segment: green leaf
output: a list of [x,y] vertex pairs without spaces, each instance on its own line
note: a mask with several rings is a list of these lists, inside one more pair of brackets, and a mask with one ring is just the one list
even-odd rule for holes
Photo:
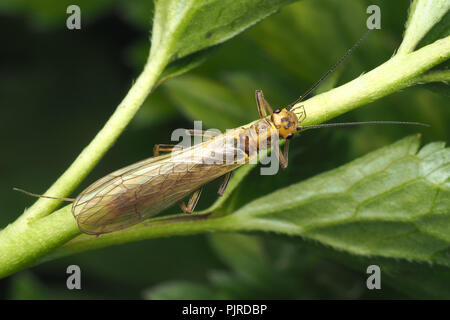
[[418,43],[433,26],[438,23],[450,8],[450,2],[446,0],[415,0],[411,5],[408,19],[406,23],[404,38],[397,54],[406,54],[413,51]]
[[249,203],[232,214],[248,230],[272,231],[307,237],[341,250],[360,255],[375,255],[394,258],[402,258],[450,266],[450,187],[449,183],[450,171],[450,148],[444,148],[444,143],[430,143],[418,152],[420,136],[411,136],[398,142],[369,154],[341,167],[300,183],[295,184]]
[[160,78],[159,84],[167,79],[184,73],[196,67],[205,61],[214,50],[209,49],[231,38],[270,15],[276,12],[279,8],[297,0],[247,0],[243,1],[225,0],[210,0],[206,1],[194,0],[161,0],[155,2],[155,12],[152,37],[151,57],[163,54],[171,64]]
[[209,0],[205,1],[197,0],[157,0],[155,4],[155,12],[152,39],[152,52],[168,47],[170,56],[174,59],[179,59],[195,52],[223,42],[229,39],[261,20],[274,13],[281,7],[296,0],[245,0],[241,1],[229,0]]
[[435,24],[431,30],[427,33],[420,43],[420,47],[430,44],[439,39],[444,38],[450,35],[450,11],[447,11],[447,12],[444,16],[440,21],[439,23]]

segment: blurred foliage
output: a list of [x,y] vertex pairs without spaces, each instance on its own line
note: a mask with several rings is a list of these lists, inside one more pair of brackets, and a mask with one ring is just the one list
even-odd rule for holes
[[[21,213],[16,209],[29,206],[34,200],[12,191],[13,186],[23,187],[34,192],[43,192],[72,161],[102,126],[142,68],[150,45],[148,40],[154,1],[78,1],[82,11],[82,30],[69,32],[65,26],[67,1],[7,1],[0,2],[0,30],[2,36],[0,94],[3,115],[0,128],[3,155],[0,159],[2,170],[0,226],[10,223]],[[241,235],[216,235],[151,240],[84,253],[43,264],[0,281],[0,293],[3,298],[20,299],[72,298],[79,299],[112,298],[390,298],[449,298],[448,285],[450,277],[448,267],[412,263],[405,269],[404,262],[382,258],[360,258],[336,251],[313,242],[269,234]],[[205,62],[185,75],[166,81],[150,96],[128,129],[75,193],[80,191],[94,180],[120,167],[150,156],[155,143],[170,143],[170,134],[174,128],[191,128],[193,120],[202,119],[205,127],[223,129],[240,125],[257,118],[254,89],[261,89],[274,107],[286,105],[303,93],[362,35],[366,20],[365,8],[370,4],[380,5],[382,13],[382,29],[372,34],[341,67],[333,80],[338,85],[372,69],[389,58],[399,45],[407,15],[408,1],[309,0],[290,5],[239,36],[214,49]],[[448,98],[428,86],[416,86],[382,99],[334,120],[340,121],[388,120],[421,121],[433,125],[430,129],[402,126],[327,129],[307,132],[292,141],[289,168],[275,176],[261,176],[254,169],[232,195],[233,208],[237,208],[271,192],[351,161],[355,158],[420,130],[424,142],[447,141],[450,136]],[[73,293],[66,289],[66,266],[78,264],[83,272],[82,291]],[[366,289],[366,267],[376,263],[383,269],[382,290],[374,292]],[[219,182],[213,182],[206,188],[199,203],[200,210],[209,206],[215,199]],[[429,37],[449,31],[440,24],[430,32]],[[448,14],[443,22],[448,26]],[[425,38],[422,45],[432,38]]]

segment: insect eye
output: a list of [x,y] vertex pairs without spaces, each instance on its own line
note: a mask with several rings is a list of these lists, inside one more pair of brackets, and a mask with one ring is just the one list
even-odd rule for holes
[[291,133],[287,135],[286,138],[287,139],[289,140],[290,139],[293,137],[293,134]]
[[281,110],[279,109],[277,109],[272,112],[276,114],[277,114],[281,112]]

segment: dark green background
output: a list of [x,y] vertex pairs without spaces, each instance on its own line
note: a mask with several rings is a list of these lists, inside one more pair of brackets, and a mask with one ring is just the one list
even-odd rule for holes
[[[82,30],[70,31],[65,27],[66,7],[74,2],[49,0],[33,3],[23,0],[0,3],[0,97],[1,113],[0,130],[1,142],[0,225],[4,226],[16,219],[35,200],[11,190],[14,185],[41,194],[65,170],[95,135],[125,95],[142,68],[149,45],[153,1],[78,1],[82,11]],[[204,235],[144,241],[80,254],[46,263],[14,275],[0,281],[0,298],[13,299],[169,298],[428,298],[419,287],[426,285],[410,275],[398,274],[399,279],[382,278],[382,291],[371,292],[365,288],[367,265],[383,263],[383,259],[351,257],[306,240],[269,234],[253,234],[249,237]],[[290,5],[249,30],[218,47],[207,62],[184,76],[168,81],[153,93],[115,145],[76,191],[74,196],[95,180],[116,169],[150,156],[154,143],[170,143],[170,133],[177,128],[191,128],[193,120],[203,120],[206,127],[223,129],[247,123],[258,117],[254,99],[254,89],[263,89],[266,97],[276,108],[287,105],[314,83],[364,32],[367,6],[376,2],[382,9],[382,29],[373,33],[337,71],[338,85],[374,68],[391,57],[401,41],[409,1],[311,1]],[[233,208],[274,190],[338,166],[379,147],[389,144],[409,134],[422,132],[424,142],[449,140],[450,131],[445,124],[449,118],[448,95],[439,85],[406,89],[332,121],[394,120],[427,122],[433,126],[429,129],[410,127],[362,127],[315,130],[293,140],[288,169],[275,176],[260,176],[255,169],[233,196]],[[82,271],[82,291],[66,290],[66,266],[78,264]],[[205,208],[215,200],[218,183],[212,183],[205,191],[198,205],[199,210]]]

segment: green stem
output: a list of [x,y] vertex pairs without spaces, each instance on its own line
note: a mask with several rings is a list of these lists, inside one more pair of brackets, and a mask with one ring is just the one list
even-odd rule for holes
[[[307,117],[304,123],[311,124],[319,123],[362,105],[419,82],[422,78],[421,74],[430,68],[447,59],[450,55],[450,36],[410,54],[399,57],[395,57],[368,73],[342,86],[312,98],[299,104],[305,106]],[[85,236],[69,243],[59,250],[57,254],[67,254],[126,242],[158,237],[203,232],[215,230],[228,231],[247,230],[246,221],[231,218],[232,215],[221,218],[209,219],[188,223],[175,223],[164,225],[153,225],[149,228],[144,225],[137,230],[128,230],[119,234],[111,234],[96,238]]]
[[38,259],[80,234],[78,227],[71,213],[71,204],[50,215],[36,221],[31,226],[15,223],[11,224],[1,231],[0,236],[0,278],[6,276],[31,265]]
[[[146,64],[143,71],[140,75],[114,113],[87,147],[83,150],[72,164],[56,182],[48,189],[44,195],[56,197],[64,197],[70,194],[94,167],[123,131],[135,115],[155,84],[167,63],[168,56],[161,52],[160,54],[150,59]],[[40,198],[18,219],[17,223],[29,224],[38,219],[51,213],[61,202],[58,201]]]
[[[49,215],[62,201],[40,198],[15,221],[0,232],[0,277],[5,276],[32,264],[36,260],[80,234],[71,212],[71,204]],[[64,173],[47,191],[45,195],[57,197],[64,197],[70,194],[92,169],[120,135],[132,119],[154,86],[165,67],[170,57],[164,50],[160,50],[158,54],[151,54],[149,59],[145,66],[143,71],[114,113],[91,142],[80,154],[72,164]]]
[[[83,235],[61,247],[64,243],[77,236],[79,233],[69,205],[31,224],[13,223],[0,232],[0,277],[10,274],[35,262],[59,247],[56,255],[68,254],[121,243],[164,236],[182,235],[215,231],[236,231],[248,229],[245,219],[230,215],[222,217],[200,219],[194,216],[187,218],[178,218],[168,223],[155,222],[150,220],[130,229],[97,237]],[[409,54],[395,57],[368,73],[344,85],[300,103],[305,106],[307,117],[303,124],[315,124],[323,122],[360,106],[419,82],[424,72],[449,58],[450,54],[450,36]],[[130,121],[131,116],[137,111],[138,103],[126,99],[132,106],[119,107],[116,113],[120,114],[113,124],[119,126],[120,130],[111,128],[107,130],[106,137],[95,138],[110,144],[125,126],[119,119]],[[132,90],[137,90],[132,95],[142,103],[152,83],[156,82],[157,74],[164,64],[160,64],[158,68],[152,67],[151,72],[136,83]],[[77,172],[84,178],[83,168],[93,167],[80,156],[79,164],[67,174],[70,187],[63,187],[67,190],[74,186],[74,180],[78,181],[82,179],[74,176]],[[92,153],[99,152],[90,146],[82,154],[92,160],[99,159]],[[33,209],[33,216],[42,216],[47,207],[43,210]],[[107,148],[99,146],[103,153]]]
[[409,54],[399,56],[395,56],[378,67],[346,84],[314,97],[306,101],[296,104],[305,106],[307,117],[303,123],[305,125],[322,123],[365,104],[369,103],[419,82],[423,73],[446,60],[450,57],[450,35],[431,44]]
[[190,235],[209,232],[222,232],[239,231],[241,228],[234,215],[229,215],[218,217],[213,217],[208,214],[197,214],[188,215],[183,214],[172,216],[167,219],[162,218],[152,219],[131,228],[112,233],[102,235],[95,239],[91,236],[86,235],[82,235],[64,245],[53,252],[48,258],[50,260],[56,257],[64,256],[76,253],[125,243],[170,236]]

